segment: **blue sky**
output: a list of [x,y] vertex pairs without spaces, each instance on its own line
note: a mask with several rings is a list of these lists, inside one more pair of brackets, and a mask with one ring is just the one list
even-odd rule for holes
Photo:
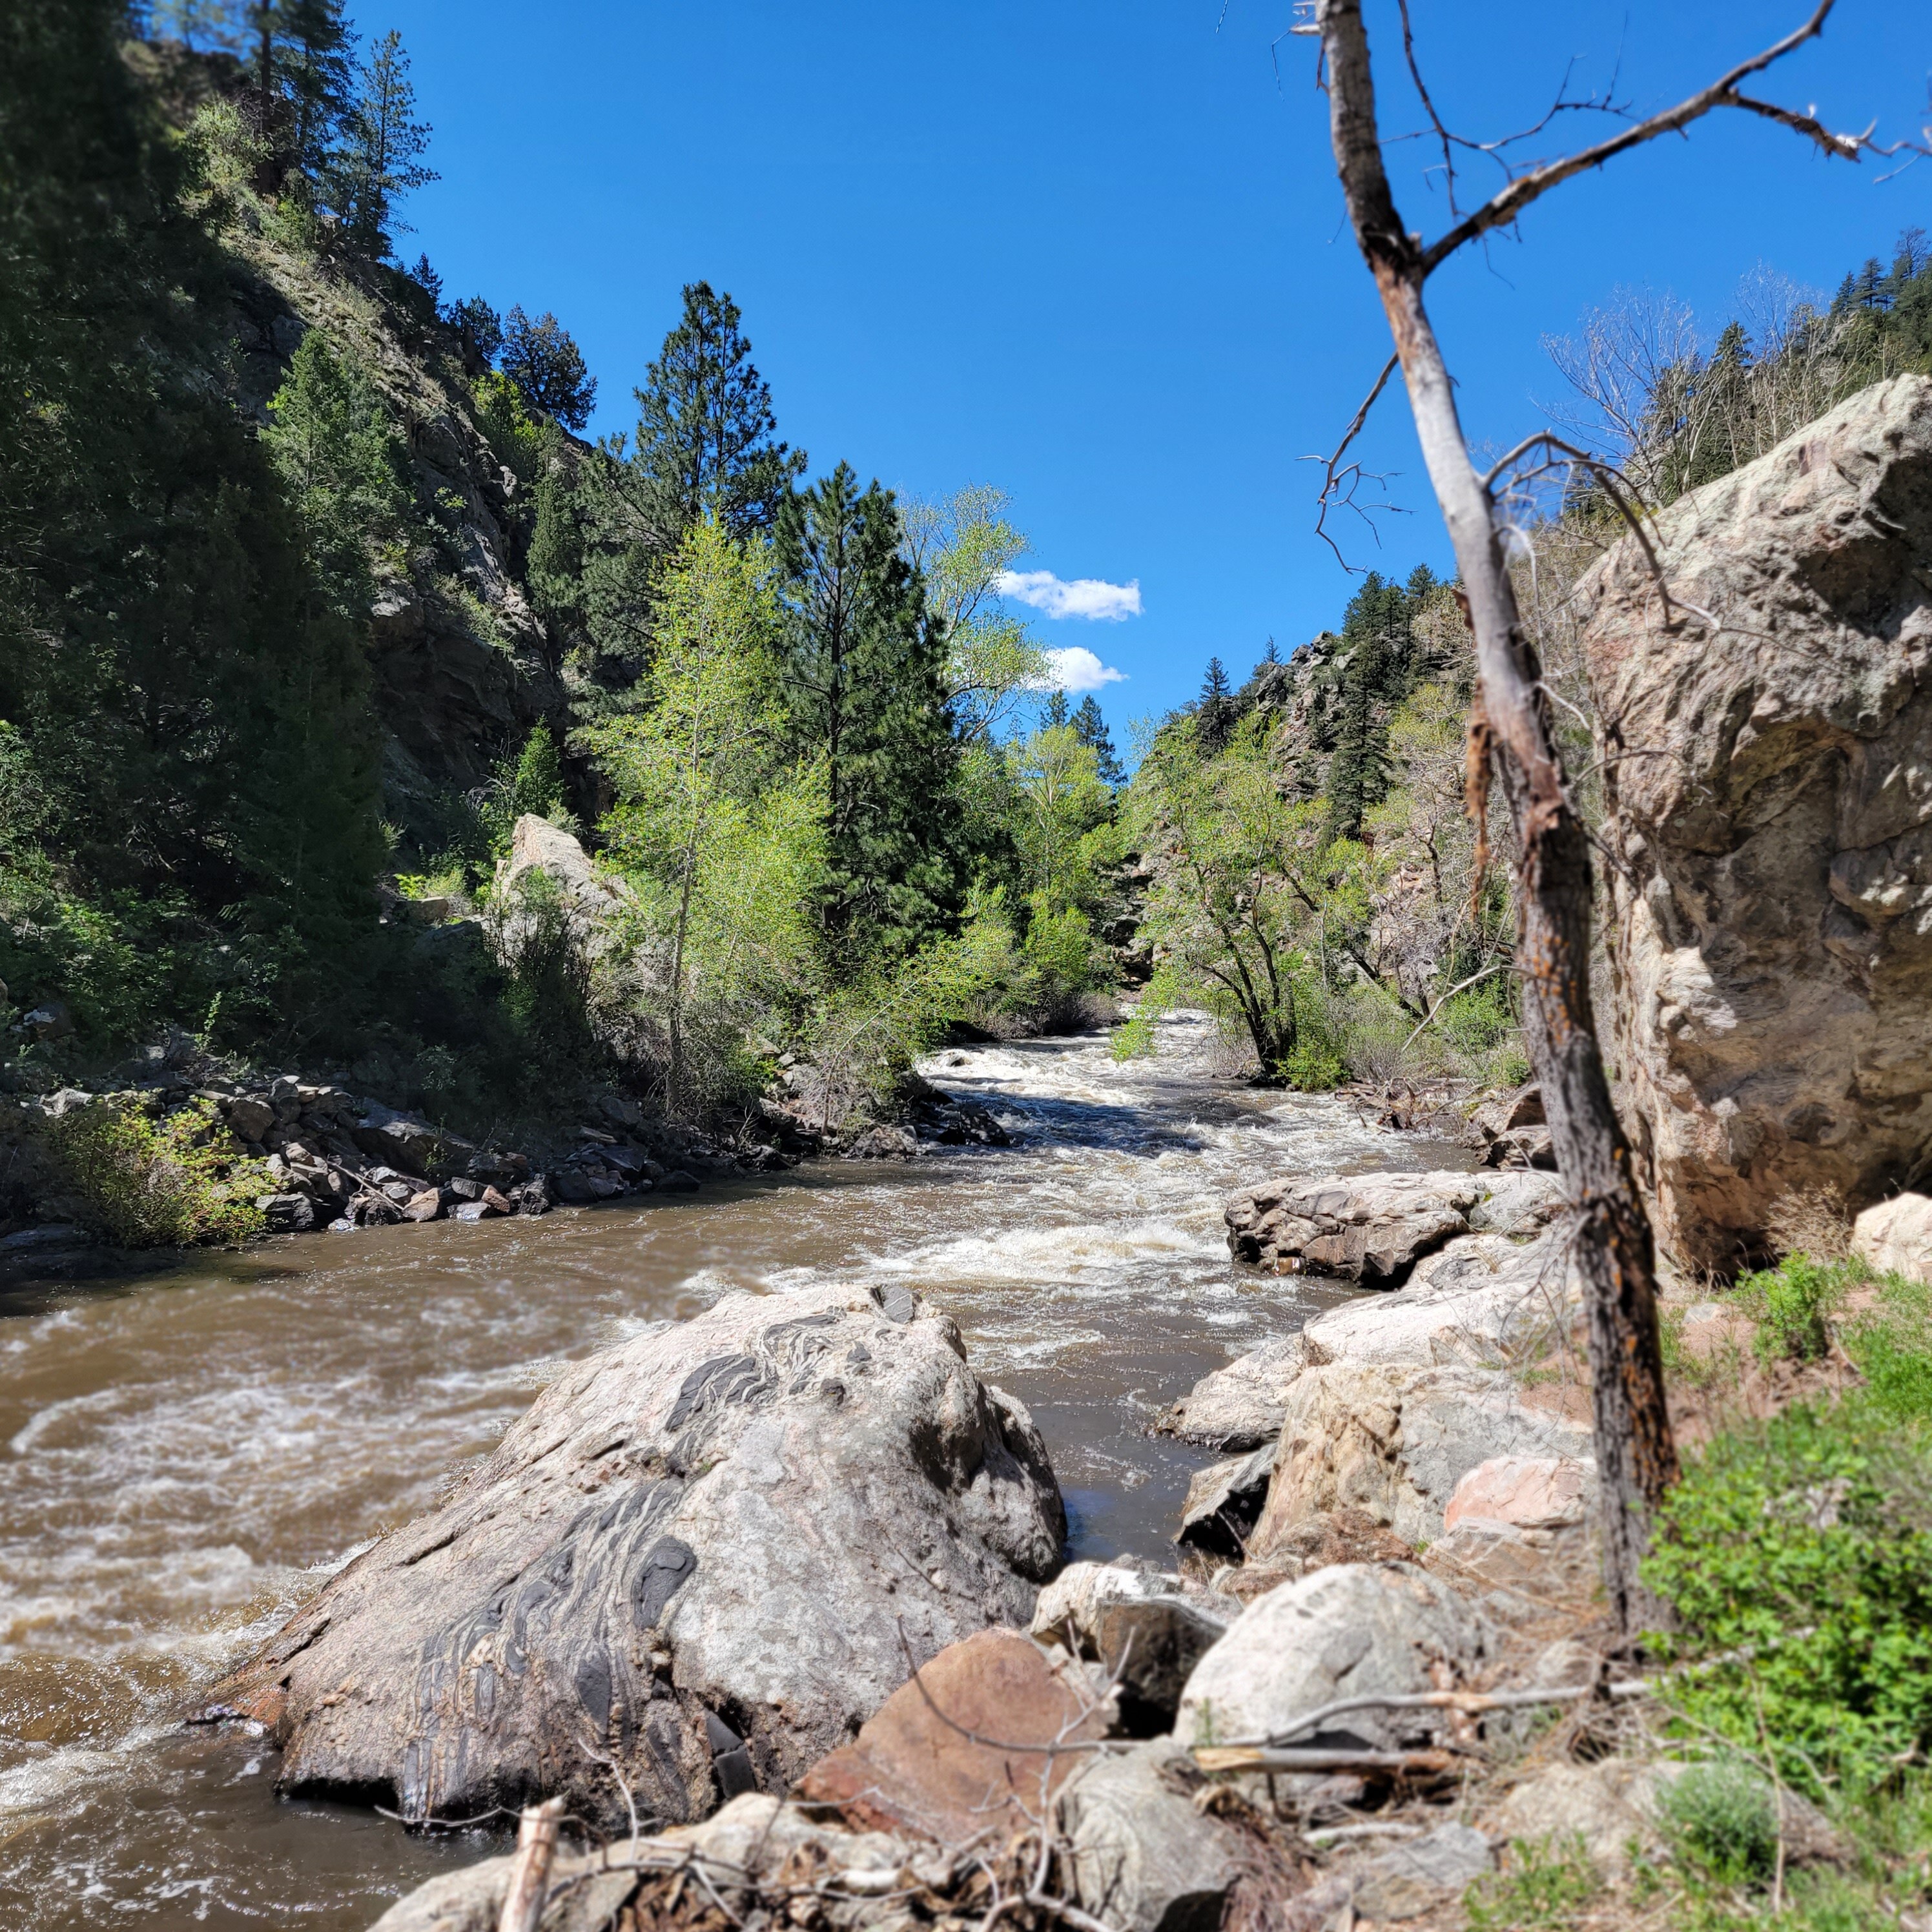
[[[1121,676],[1100,693],[1116,728],[1192,696],[1212,653],[1242,676],[1271,634],[1286,650],[1337,620],[1352,582],[1312,531],[1315,467],[1297,459],[1332,446],[1388,351],[1381,312],[1342,219],[1308,40],[1288,38],[1288,0],[555,0],[540,8],[497,0],[350,0],[363,32],[401,29],[442,178],[412,198],[405,254],[427,250],[451,293],[555,311],[578,338],[600,382],[598,430],[629,427],[632,389],[677,313],[680,284],[702,276],[737,298],[786,436],[821,470],[842,458],[902,492],[933,496],[974,482],[1004,488],[1034,547],[1022,568],[1139,590],[1138,616],[1038,617],[1043,644],[1089,650]],[[1532,212],[1522,231],[1440,272],[1430,297],[1474,441],[1502,446],[1534,426],[1562,386],[1541,346],[1623,284],[1672,290],[1714,331],[1758,263],[1826,289],[1912,222],[1932,227],[1932,163],[1878,186],[1876,167],[1829,163],[1782,130],[1731,114],[1574,183]],[[1676,0],[1676,4],[1414,0],[1419,52],[1445,116],[1483,137],[1535,120],[1574,56],[1574,92],[1609,86],[1640,113],[1666,104],[1798,24],[1806,0]],[[1760,85],[1841,125],[1910,134],[1927,122],[1932,11],[1919,0],[1842,0],[1826,36]],[[1448,560],[1398,392],[1379,408],[1364,454],[1414,514],[1384,520],[1382,550],[1358,534],[1351,560],[1397,572]],[[1387,132],[1415,126],[1392,5],[1369,0]],[[1409,222],[1433,234],[1444,218],[1421,142],[1390,149]],[[1566,115],[1532,151],[1574,144],[1601,123]]]

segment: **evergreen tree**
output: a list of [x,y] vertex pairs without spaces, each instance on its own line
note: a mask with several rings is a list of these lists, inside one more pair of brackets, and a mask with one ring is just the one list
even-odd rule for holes
[[476,295],[456,303],[448,310],[446,319],[461,338],[466,353],[487,368],[494,363],[505,338],[502,320],[485,298]]
[[1096,698],[1090,692],[1073,712],[1071,724],[1081,742],[1092,749],[1096,755],[1097,775],[1102,782],[1110,787],[1118,788],[1126,783],[1126,772],[1120,761]]
[[842,463],[821,482],[786,501],[778,521],[776,548],[788,619],[784,669],[795,745],[825,757],[827,875],[823,914],[828,938],[838,951],[902,952],[946,928],[957,916],[964,885],[956,787],[958,751],[947,697],[946,640],[929,615],[922,582],[900,551],[902,532],[894,498],[874,483],[862,492],[850,466]]
[[526,578],[538,607],[548,616],[567,619],[577,615],[580,604],[584,551],[581,524],[560,448],[554,443],[545,451],[536,479],[533,521],[526,561]]
[[715,513],[734,537],[769,530],[807,459],[776,439],[770,388],[752,363],[736,304],[701,280],[684,287],[682,313],[635,394],[640,411],[632,463],[668,546],[706,514]]
[[1070,711],[1066,694],[1064,689],[1056,688],[1049,694],[1041,710],[1040,728],[1052,729],[1066,727],[1070,722]]
[[518,304],[509,310],[500,349],[500,366],[530,406],[570,430],[580,430],[587,424],[595,400],[597,382],[590,376],[580,349],[551,312],[532,320]]
[[1210,657],[1195,713],[1196,737],[1204,755],[1213,757],[1226,747],[1240,716],[1224,667],[1218,656]]
[[392,229],[404,229],[394,210],[399,196],[439,177],[421,160],[429,144],[431,128],[416,119],[414,89],[408,76],[410,62],[398,33],[392,30],[376,44],[361,71],[359,91],[344,124],[344,142],[334,164],[335,199],[350,242],[361,251],[378,260],[390,252]]

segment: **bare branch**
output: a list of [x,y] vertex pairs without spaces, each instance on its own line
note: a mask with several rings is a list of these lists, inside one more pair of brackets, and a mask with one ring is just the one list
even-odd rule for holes
[[[1328,543],[1346,572],[1360,574],[1346,560],[1325,526],[1328,508],[1338,503],[1354,511],[1375,531],[1370,509],[1380,508],[1403,514],[1400,506],[1385,503],[1364,507],[1355,501],[1355,490],[1364,481],[1384,482],[1382,474],[1364,471],[1358,463],[1340,468],[1342,458],[1363,428],[1372,409],[1399,365],[1399,357],[1391,354],[1333,453],[1325,460],[1324,481],[1318,496],[1316,533]],[[1308,456],[1305,461],[1324,460],[1318,456]]]
[[1836,0],[1822,0],[1804,25],[1676,105],[1588,148],[1537,168],[1511,182],[1483,206],[1422,251],[1421,268],[1425,277],[1463,245],[1491,230],[1514,223],[1526,207],[1556,186],[1664,134],[1681,130],[1718,107],[1733,108],[1772,119],[1812,140],[1827,156],[1857,162],[1866,152],[1882,158],[1932,152],[1932,149],[1907,140],[1882,146],[1871,140],[1871,128],[1860,134],[1832,133],[1810,112],[1799,113],[1738,92],[1738,82],[1770,66],[1821,34]]

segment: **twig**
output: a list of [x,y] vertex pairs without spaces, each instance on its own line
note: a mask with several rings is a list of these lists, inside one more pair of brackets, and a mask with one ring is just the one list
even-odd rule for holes
[[1508,970],[1510,961],[1496,962],[1460,982],[1440,997],[1404,1042],[1402,1051],[1405,1053],[1420,1035],[1431,1024],[1450,999],[1495,974]]
[[[1354,500],[1354,489],[1362,480],[1384,480],[1376,473],[1364,472],[1358,463],[1339,470],[1342,458],[1364,427],[1370,413],[1400,362],[1398,356],[1390,355],[1333,453],[1325,459],[1313,456],[1302,459],[1307,461],[1324,460],[1324,480],[1318,496],[1316,533],[1328,543],[1346,572],[1359,574],[1348,563],[1324,526],[1327,512],[1333,502],[1343,501],[1374,529],[1372,519]],[[1338,494],[1343,478],[1352,478],[1346,494]],[[1394,512],[1399,506],[1385,504],[1379,506]]]
[[546,1903],[549,1874],[556,1851],[565,1802],[560,1796],[525,1809],[521,1814],[518,1844],[498,1926],[498,1932],[537,1932]]
[[1444,1748],[1396,1752],[1364,1750],[1276,1749],[1258,1746],[1196,1746],[1192,1753],[1196,1765],[1204,1772],[1220,1772],[1256,1769],[1308,1772],[1384,1771],[1405,1773],[1436,1773],[1454,1768],[1457,1754]]

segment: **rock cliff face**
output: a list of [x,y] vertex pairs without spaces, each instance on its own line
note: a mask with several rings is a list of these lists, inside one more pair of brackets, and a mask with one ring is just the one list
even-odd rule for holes
[[1923,1176],[1932,1157],[1932,1068],[1924,1046],[1932,1016],[1932,380],[1910,376],[1867,389],[1754,463],[1672,506],[1654,530],[1672,608],[1628,540],[1582,586],[1584,642],[1605,750],[1615,923],[1616,1046],[1622,1103],[1654,1184],[1660,1237],[1682,1263],[1729,1270],[1762,1250],[1768,1210],[1784,1191],[1833,1186],[1856,1208]]
[[388,274],[347,256],[312,259],[286,250],[260,234],[230,237],[238,400],[261,418],[306,334],[319,329],[337,355],[350,355],[379,388],[406,443],[409,476],[425,541],[386,571],[370,614],[372,700],[387,735],[383,775],[392,815],[406,819],[412,804],[442,791],[472,790],[541,718],[564,718],[565,698],[549,637],[520,588],[521,530],[528,516],[528,486],[501,459],[481,424],[456,335],[399,302]]

